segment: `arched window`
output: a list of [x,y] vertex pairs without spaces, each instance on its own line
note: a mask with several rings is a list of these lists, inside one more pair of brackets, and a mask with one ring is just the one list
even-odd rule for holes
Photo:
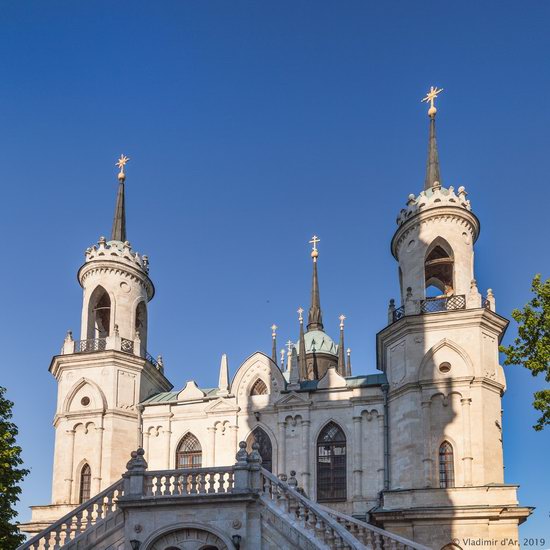
[[110,330],[111,310],[111,301],[109,295],[103,287],[99,286],[93,292],[90,299],[88,313],[88,318],[87,339],[93,339],[106,338],[109,334]]
[[258,450],[262,458],[262,467],[271,472],[272,470],[272,444],[270,439],[266,432],[261,427],[257,426],[248,437],[247,442],[247,451],[252,452],[252,445],[255,441],[260,445]]
[[439,446],[439,474],[440,488],[449,488],[455,486],[454,467],[454,455],[452,446],[449,442],[445,441]]
[[268,390],[266,385],[263,380],[259,379],[253,384],[250,393],[251,396],[256,395],[266,395],[268,394]]
[[324,427],[319,436],[317,442],[317,501],[341,501],[346,500],[346,438],[344,433],[340,427],[334,422],[330,422]]
[[202,464],[202,448],[197,438],[193,434],[189,433],[184,436],[179,445],[176,452],[176,468],[199,468]]
[[453,275],[454,267],[454,262],[451,254],[446,249],[447,247],[450,251],[450,247],[446,246],[442,242],[432,247],[426,256],[425,265],[425,286],[427,290],[427,296],[434,297],[437,295],[443,295],[448,296],[454,293]]
[[88,464],[84,464],[82,468],[81,467],[80,479],[79,503],[82,503],[90,499],[91,487],[91,469]]
[[135,333],[139,335],[142,349],[146,350],[147,338],[147,308],[145,302],[141,301],[137,306],[136,310],[135,319]]

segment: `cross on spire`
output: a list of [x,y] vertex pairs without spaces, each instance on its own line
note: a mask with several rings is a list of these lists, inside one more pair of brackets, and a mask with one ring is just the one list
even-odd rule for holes
[[294,343],[290,340],[288,340],[286,344],[287,349],[289,354],[291,353]]
[[115,165],[116,166],[120,169],[120,171],[118,175],[118,179],[120,180],[124,180],[125,179],[125,175],[124,168],[127,163],[127,162],[131,159],[123,154],[122,153],[120,157],[117,161]]
[[340,329],[343,329],[344,327],[344,322],[346,318],[346,316],[342,314],[339,316],[340,324]]
[[271,326],[272,332],[272,337],[274,338],[276,337],[276,333],[278,326],[274,324]]
[[299,320],[301,324],[303,321],[303,315],[304,309],[301,307],[299,307],[297,311],[297,312],[299,316]]
[[437,87],[432,86],[426,96],[420,101],[423,102],[430,103],[430,107],[428,111],[429,116],[433,116],[436,114],[437,110],[434,104],[434,101],[443,90],[442,88],[438,89]]

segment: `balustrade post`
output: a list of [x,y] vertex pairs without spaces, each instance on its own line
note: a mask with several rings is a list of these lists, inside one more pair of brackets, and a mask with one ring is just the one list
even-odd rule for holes
[[141,347],[142,347],[141,343],[141,339],[139,334],[140,333],[136,331],[133,343],[133,354],[137,356],[142,356],[142,351]]
[[259,449],[259,445],[256,441],[252,445],[252,452],[248,456],[249,476],[250,489],[254,491],[261,491],[262,487],[261,476],[260,472],[261,468],[262,459],[258,449]]
[[239,444],[239,450],[236,454],[236,463],[234,467],[234,484],[231,491],[235,493],[248,491],[250,489],[249,485],[249,474],[248,453],[246,450],[246,442],[242,441]]
[[138,448],[137,450],[132,452],[130,461],[127,464],[127,471],[123,474],[124,482],[124,493],[125,497],[142,497],[144,492],[144,486],[145,472],[147,468],[147,463],[144,458],[145,452],[143,448]]
[[74,354],[75,352],[75,342],[72,335],[72,331],[68,330],[66,335],[63,346],[62,350],[62,354],[65,355],[70,354]]

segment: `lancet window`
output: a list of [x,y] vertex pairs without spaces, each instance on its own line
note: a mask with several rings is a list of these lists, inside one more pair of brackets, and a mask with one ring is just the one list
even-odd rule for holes
[[88,464],[84,464],[81,469],[80,476],[79,502],[82,503],[90,499],[91,493],[91,469]]
[[94,339],[105,338],[109,336],[111,315],[111,301],[108,293],[103,287],[98,286],[92,294],[89,305],[88,324],[88,339]]
[[317,501],[346,501],[347,471],[346,446],[346,438],[342,429],[335,422],[330,422],[324,427],[319,436],[317,442]]
[[428,253],[425,260],[425,285],[428,293],[432,297],[440,295],[448,296],[454,294],[454,285],[453,281],[454,263],[452,256],[453,255],[446,250],[451,248],[441,242],[432,247]]
[[448,441],[444,441],[439,448],[439,476],[440,488],[449,488],[455,486],[454,465],[454,458],[453,447]]
[[253,385],[250,392],[250,395],[267,395],[268,393],[268,389],[264,381],[260,379],[258,379]]
[[247,442],[247,451],[252,452],[252,444],[255,442],[259,444],[259,448],[258,450],[262,459],[262,467],[271,472],[272,470],[272,445],[271,440],[266,432],[261,427],[257,426],[248,437]]
[[198,468],[202,466],[202,449],[199,441],[192,433],[188,433],[183,438],[178,446],[176,453],[176,468]]

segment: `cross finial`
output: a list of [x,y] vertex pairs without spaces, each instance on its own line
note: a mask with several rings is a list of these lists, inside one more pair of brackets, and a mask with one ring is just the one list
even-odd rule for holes
[[280,350],[281,362],[281,367],[284,363],[285,352],[284,348]]
[[344,322],[346,318],[346,316],[342,314],[339,316],[340,324],[340,329],[343,329],[344,327]]
[[118,179],[123,182],[125,179],[124,167],[130,159],[129,157],[128,157],[123,154],[122,153],[120,157],[118,160],[115,165],[120,169],[120,171],[118,175]]
[[311,245],[312,243],[312,249],[311,256],[313,259],[315,262],[319,254],[318,252],[317,245],[320,241],[320,240],[315,234],[309,242]]
[[277,325],[273,324],[271,327],[272,331],[272,337],[274,338],[276,337]]
[[299,307],[297,311],[297,312],[299,316],[299,322],[302,323],[303,323],[303,315],[304,309],[301,307]]
[[290,340],[288,340],[286,344],[287,349],[289,354],[290,354],[294,345],[292,341]]
[[348,358],[351,354],[351,348],[347,348],[347,352]]
[[425,102],[430,102],[430,107],[428,111],[429,116],[433,116],[436,114],[437,110],[434,104],[434,101],[443,90],[442,88],[438,89],[437,87],[431,86],[431,87],[425,98],[420,101]]

